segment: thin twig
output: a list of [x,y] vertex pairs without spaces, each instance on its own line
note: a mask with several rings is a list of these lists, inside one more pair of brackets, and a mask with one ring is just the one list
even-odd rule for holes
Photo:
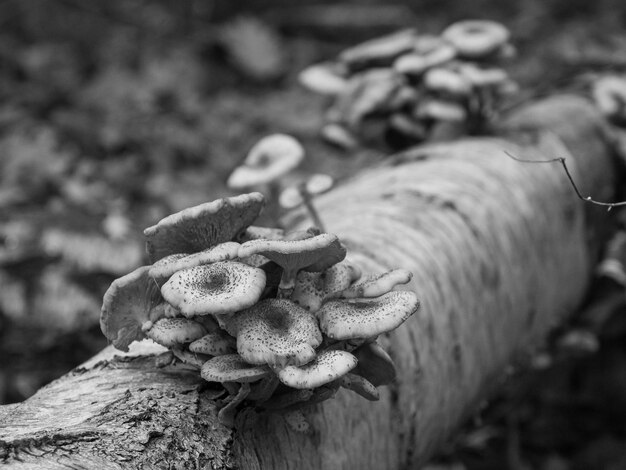
[[562,157],[553,158],[548,160],[532,160],[522,159],[515,156],[507,151],[503,152],[516,161],[526,163],[553,163],[557,162],[561,164],[577,196],[580,200],[601,206],[607,207],[608,212],[614,207],[623,206],[626,206],[626,201],[612,203],[597,201],[593,199],[589,196],[585,197],[581,194],[579,189],[575,183],[566,163],[566,159]]

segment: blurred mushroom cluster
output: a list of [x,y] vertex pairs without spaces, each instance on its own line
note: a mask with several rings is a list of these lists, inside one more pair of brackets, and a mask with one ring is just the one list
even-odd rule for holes
[[312,65],[301,72],[299,80],[302,85],[313,92],[329,96],[332,102],[327,112],[321,135],[330,142],[347,149],[362,143],[369,145],[383,145],[396,149],[429,140],[449,139],[468,133],[478,133],[498,109],[504,98],[517,91],[517,86],[500,65],[516,52],[509,41],[510,33],[503,25],[489,20],[465,20],[450,25],[440,35],[420,34],[413,28],[368,41],[343,51],[335,61]]
[[302,412],[303,407],[331,398],[341,386],[371,400],[379,399],[378,386],[390,383],[396,377],[392,359],[376,341],[377,337],[396,328],[418,309],[420,303],[413,292],[393,290],[396,286],[408,283],[413,275],[405,270],[394,270],[371,277],[361,277],[360,269],[346,260],[346,250],[337,237],[315,228],[290,232],[252,225],[264,206],[264,197],[259,193],[248,193],[195,206],[169,216],[144,231],[151,265],[142,267],[114,281],[104,296],[101,318],[101,330],[117,349],[127,351],[131,342],[148,338],[168,348],[178,359],[199,369],[202,377],[209,382],[221,383],[226,393],[218,417],[223,424],[234,427],[236,411],[247,404],[259,410],[281,414],[293,429],[306,433],[310,427]]

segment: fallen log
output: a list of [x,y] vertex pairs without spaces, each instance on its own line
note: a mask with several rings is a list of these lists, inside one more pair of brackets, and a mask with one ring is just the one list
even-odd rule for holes
[[[539,160],[567,154],[568,164],[582,191],[599,200],[611,200],[616,186],[609,144],[605,138],[602,119],[590,104],[576,97],[556,97],[517,111],[503,126],[507,138],[482,138],[416,148],[388,160],[380,167],[367,170],[315,202],[328,230],[338,235],[349,249],[349,257],[368,273],[401,267],[415,272],[410,288],[417,292],[423,307],[405,324],[382,341],[398,367],[398,380],[390,387],[381,387],[381,400],[373,404],[344,390],[306,414],[316,432],[308,435],[293,433],[279,416],[240,412],[235,433],[217,423],[216,393],[191,370],[169,362],[167,356],[151,355],[141,345],[127,356],[109,348],[22,403],[0,407],[0,460],[11,468],[114,468],[377,469],[414,468],[426,460],[503,378],[508,365],[521,363],[582,301],[604,237],[606,210],[577,200],[560,165],[519,163],[505,155],[506,150],[522,158]],[[289,224],[306,224],[296,213],[287,219]]]

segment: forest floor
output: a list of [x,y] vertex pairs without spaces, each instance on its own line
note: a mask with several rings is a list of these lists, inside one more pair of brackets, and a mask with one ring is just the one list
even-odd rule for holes
[[[519,55],[506,69],[521,86],[519,102],[563,90],[576,90],[578,76],[605,71],[626,72],[626,7],[616,0],[499,2],[492,0],[391,3],[387,2],[305,3],[293,8],[286,1],[202,2],[41,0],[0,0],[0,358],[0,403],[19,402],[107,345],[98,324],[102,295],[114,279],[145,263],[141,231],[167,214],[232,193],[224,183],[258,138],[278,131],[296,136],[308,151],[305,161],[291,176],[292,182],[312,173],[324,172],[339,180],[383,159],[390,149],[378,147],[348,153],[321,141],[319,134],[328,102],[297,85],[298,72],[311,63],[330,59],[352,44],[406,27],[436,34],[455,20],[468,17],[497,19],[509,27]],[[626,469],[626,323],[624,319],[624,287],[598,280],[590,296],[607,321],[580,336],[576,321],[564,327],[530,372],[513,373],[496,398],[481,410],[430,465],[431,470],[541,469],[545,470]],[[280,211],[274,200],[263,215],[268,226],[277,224]]]

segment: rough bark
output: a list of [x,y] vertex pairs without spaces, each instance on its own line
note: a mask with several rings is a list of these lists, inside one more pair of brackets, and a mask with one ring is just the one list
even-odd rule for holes
[[[346,390],[306,414],[316,430],[312,435],[295,434],[278,416],[241,412],[234,434],[216,422],[215,393],[191,371],[168,364],[164,357],[138,351],[132,356],[114,358],[111,348],[44,388],[24,403],[0,407],[0,458],[12,468],[102,468],[385,469],[414,468],[428,458],[503,377],[506,366],[518,363],[543,341],[548,331],[576,309],[582,300],[602,238],[604,210],[577,201],[562,168],[553,164],[522,164],[504,155],[504,149],[530,160],[568,155],[568,164],[583,191],[597,199],[611,199],[614,188],[611,152],[602,131],[602,120],[588,103],[573,97],[559,97],[530,106],[506,121],[507,139],[476,139],[424,147],[393,157],[380,167],[365,171],[315,202],[330,232],[337,233],[349,248],[351,258],[369,273],[402,266],[415,273],[410,287],[418,293],[423,306],[407,323],[382,341],[399,367],[398,381],[381,389],[381,400],[373,404]],[[294,215],[289,223],[307,223]]]

